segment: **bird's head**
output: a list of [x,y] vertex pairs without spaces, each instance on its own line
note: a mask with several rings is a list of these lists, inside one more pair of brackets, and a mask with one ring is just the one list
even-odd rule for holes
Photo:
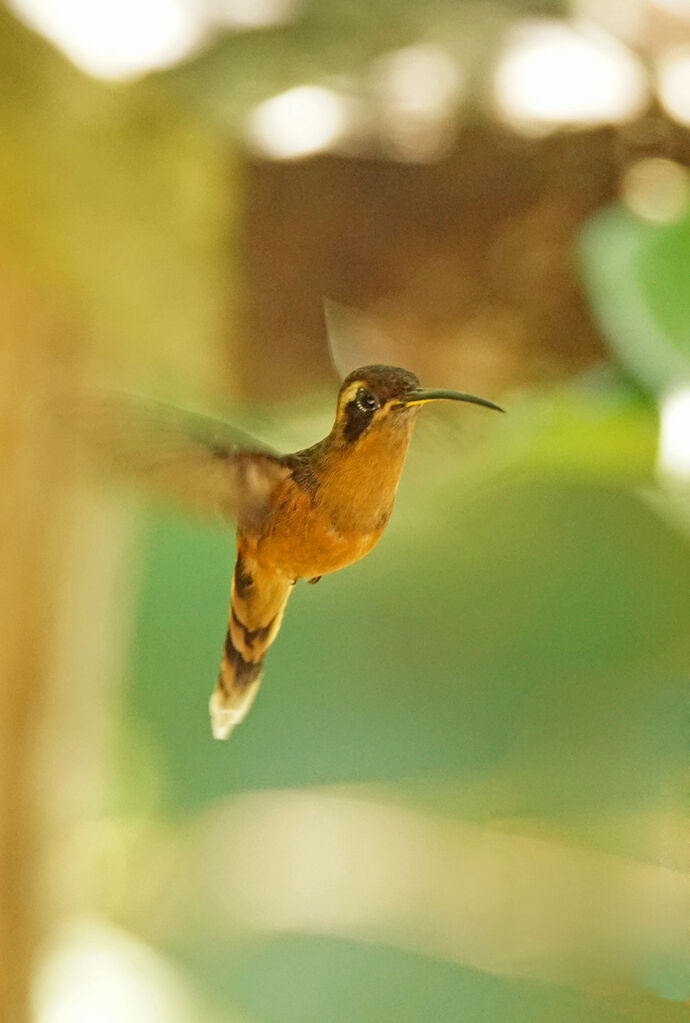
[[403,430],[408,433],[413,419],[423,404],[433,401],[450,400],[469,402],[499,411],[504,411],[499,406],[488,400],[469,394],[452,390],[422,388],[415,374],[399,367],[380,365],[357,368],[344,379],[340,389],[334,430],[341,442],[352,444],[369,432],[375,430]]

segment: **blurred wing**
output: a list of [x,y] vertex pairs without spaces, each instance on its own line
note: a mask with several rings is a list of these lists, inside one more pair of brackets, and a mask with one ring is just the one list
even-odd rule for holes
[[324,297],[323,304],[329,350],[332,363],[342,381],[354,369],[376,363],[391,365],[396,362],[391,345],[373,319],[355,308],[337,303],[330,299]]
[[91,398],[84,398],[64,409],[67,418],[91,451],[103,462],[125,473],[166,496],[171,497],[200,512],[214,512],[248,523],[258,523],[268,511],[275,486],[290,475],[291,469],[286,459],[252,437],[219,420],[127,395],[104,394]]

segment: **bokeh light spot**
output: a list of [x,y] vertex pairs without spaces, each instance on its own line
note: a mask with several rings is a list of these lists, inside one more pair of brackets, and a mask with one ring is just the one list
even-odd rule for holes
[[49,0],[10,0],[10,4],[21,19],[51,40],[74,64],[95,77],[115,79],[132,77],[154,68],[173,64],[191,52],[199,41],[202,33],[202,21],[196,8],[183,0],[100,0],[99,4],[86,0],[61,0],[60,4]]
[[500,116],[514,128],[533,134],[567,126],[587,126],[606,123],[624,122],[640,114],[648,101],[649,91],[645,69],[629,50],[611,37],[583,23],[569,23],[552,20],[533,20],[521,24],[509,33],[495,74],[494,97]]
[[686,213],[690,199],[690,175],[687,169],[675,161],[658,157],[650,157],[638,161],[629,168],[624,176],[621,189],[623,199],[632,211],[639,217],[652,223],[664,224],[677,221]]
[[331,90],[316,85],[303,85],[280,94],[258,105],[250,114],[248,128],[249,141],[264,155],[276,159],[293,159],[307,156],[326,149],[337,141],[344,133],[349,120],[348,101]]

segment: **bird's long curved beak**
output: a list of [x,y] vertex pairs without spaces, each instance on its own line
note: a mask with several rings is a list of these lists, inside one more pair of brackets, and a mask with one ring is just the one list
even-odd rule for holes
[[467,402],[486,407],[500,412],[504,412],[503,408],[488,400],[471,394],[444,389],[429,389],[419,388],[408,393],[400,403],[403,407],[441,400],[451,400]]

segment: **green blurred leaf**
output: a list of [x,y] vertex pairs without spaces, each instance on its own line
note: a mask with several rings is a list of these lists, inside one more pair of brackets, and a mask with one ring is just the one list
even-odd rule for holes
[[627,371],[652,392],[664,392],[690,380],[690,212],[683,221],[671,225],[655,226],[641,221],[617,204],[595,216],[583,232],[581,243],[581,269],[594,311],[612,348]]

